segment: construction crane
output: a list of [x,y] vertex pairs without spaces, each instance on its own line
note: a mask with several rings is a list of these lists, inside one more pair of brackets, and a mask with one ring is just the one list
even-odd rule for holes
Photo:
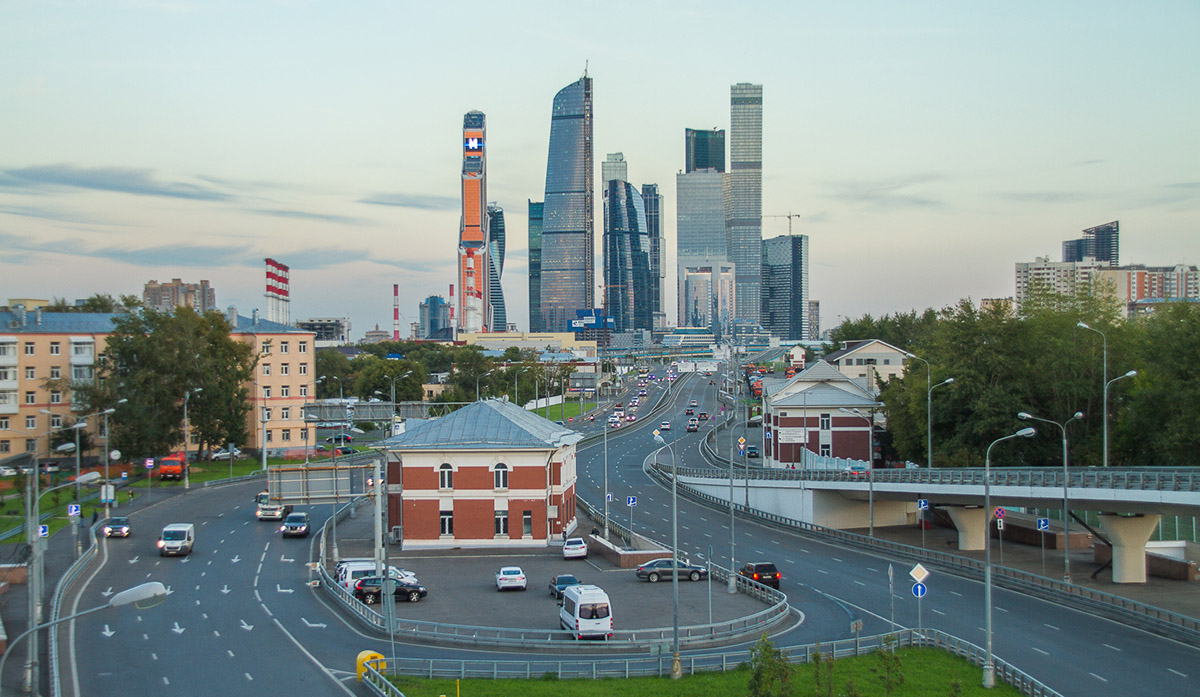
[[789,213],[785,215],[771,215],[761,216],[764,218],[788,218],[788,231],[789,237],[792,233],[792,219],[802,217],[798,214]]

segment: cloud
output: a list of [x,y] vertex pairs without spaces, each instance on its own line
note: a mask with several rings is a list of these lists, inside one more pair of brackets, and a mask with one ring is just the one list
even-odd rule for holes
[[28,217],[63,222],[83,224],[101,224],[105,225],[110,223],[98,220],[93,217],[86,217],[61,209],[47,207],[13,206],[0,207],[0,214]]
[[138,249],[118,247],[107,247],[85,252],[88,257],[100,257],[132,265],[157,267],[164,266],[178,266],[196,268],[212,268],[245,265],[260,259],[261,255],[247,246],[225,247],[190,245],[164,245]]
[[888,210],[904,208],[935,207],[945,205],[940,200],[908,191],[910,188],[944,179],[943,175],[931,174],[916,174],[884,180],[853,182],[834,182],[826,184],[827,188],[835,190],[826,197],[845,202],[859,207]]
[[200,185],[183,182],[167,182],[156,179],[152,170],[120,167],[98,167],[88,168],[65,164],[55,164],[4,170],[0,185],[16,188],[39,188],[49,186],[60,186],[84,189],[205,201],[226,201],[232,199],[228,194]]
[[328,222],[351,225],[360,225],[365,223],[364,219],[337,215],[316,213],[298,210],[280,209],[245,209],[249,212],[257,214],[288,218]]
[[1014,192],[1002,194],[1002,198],[1019,203],[1058,204],[1074,203],[1097,198],[1097,194],[1078,192],[1054,191],[1033,191],[1029,192]]
[[460,206],[460,200],[456,197],[416,194],[395,193],[391,194],[377,193],[358,200],[359,203],[439,211],[444,210],[457,210]]

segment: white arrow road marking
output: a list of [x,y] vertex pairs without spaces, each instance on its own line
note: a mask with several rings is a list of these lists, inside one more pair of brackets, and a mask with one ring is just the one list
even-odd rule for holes
[[302,621],[303,621],[305,625],[311,628],[325,628],[327,625],[324,623],[310,623],[306,618],[302,617]]
[[226,583],[221,590],[220,588],[220,592],[223,594],[227,594],[231,592],[231,590]]
[[140,557],[136,556],[131,559],[128,560],[130,564],[132,564],[137,563]]
[[253,681],[253,680],[252,676],[248,673],[244,673],[245,676],[248,681]]
[[248,631],[253,629],[253,625],[250,625],[246,623],[244,619],[242,619],[241,622],[241,627],[246,630]]
[[295,559],[294,558],[290,559],[283,555],[281,555],[281,561],[286,563],[290,563],[295,561]]
[[110,626],[105,623],[104,629],[101,633],[106,637],[111,637],[116,633],[108,627]]
[[278,583],[277,586],[277,591],[281,593],[292,593],[295,591],[292,589],[282,589],[282,588]]
[[236,563],[240,561],[240,556],[236,555],[235,556],[231,561],[234,563]]
[[169,584],[166,589],[166,595],[168,595],[168,596],[174,592]]
[[231,650],[227,650],[227,653],[230,658],[234,657],[234,654]]
[[171,630],[177,634],[181,634],[186,630],[180,626],[177,620]]
[[185,558],[179,563],[188,563],[190,560],[190,556],[185,556]]
[[213,632],[214,636],[219,638],[220,636],[219,631],[215,630]]
[[110,585],[106,591],[101,592],[101,595],[106,598],[113,594],[113,589]]

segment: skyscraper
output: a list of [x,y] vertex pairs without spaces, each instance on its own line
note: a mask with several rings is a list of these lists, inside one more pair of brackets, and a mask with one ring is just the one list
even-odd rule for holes
[[641,194],[628,182],[612,178],[604,187],[604,250],[605,312],[613,321],[617,332],[652,328],[651,281],[649,266],[649,243],[644,203]]
[[644,184],[641,192],[645,206],[647,230],[649,245],[650,300],[652,317],[651,329],[660,330],[666,327],[666,321],[663,309],[663,285],[665,278],[665,250],[663,243],[661,224],[661,211],[662,197],[656,184]]
[[737,306],[736,314],[739,319],[758,322],[760,314],[761,279],[762,159],[762,85],[739,83],[731,86],[729,201],[726,213],[727,258],[736,265]]
[[419,304],[419,327],[418,331],[420,338],[426,339],[445,338],[454,338],[451,336],[447,337],[450,324],[450,307],[443,297],[438,295],[431,295]]
[[541,259],[542,251],[543,203],[528,201],[528,228],[529,280],[528,285],[529,303],[529,332],[544,332],[541,313]]
[[489,299],[490,291],[488,251],[489,251],[486,193],[486,165],[485,146],[486,126],[485,115],[478,111],[470,111],[463,118],[462,208],[458,252],[458,283],[460,291],[458,300],[457,329],[461,332],[487,332],[492,315]]
[[762,268],[761,325],[772,334],[784,340],[792,341],[806,340],[808,336],[809,310],[808,275],[809,265],[809,241],[807,235],[786,235],[762,241]]
[[685,129],[685,172],[707,169],[714,169],[719,172],[725,172],[725,131],[716,129],[710,130],[689,129]]
[[680,327],[698,327],[707,329],[717,339],[728,334],[733,322],[733,309],[736,303],[735,276],[735,266],[725,261],[698,262],[680,266]]
[[606,186],[609,180],[615,180],[628,181],[628,165],[624,158],[623,153],[608,153],[605,160],[601,163],[602,167],[602,186]]
[[1119,266],[1119,221],[1115,221],[1083,230],[1083,238],[1063,241],[1063,262],[1082,262],[1086,258],[1092,258],[1099,262],[1106,262],[1115,267]]
[[492,317],[488,326],[492,332],[505,332],[507,327],[507,310],[501,282],[504,263],[506,246],[504,212],[502,208],[494,203],[490,203],[487,208],[489,227],[489,245],[488,249],[489,271],[489,298],[492,310]]
[[684,301],[684,268],[706,262],[727,261],[724,191],[724,181],[725,175],[713,168],[677,173],[676,192],[677,218],[676,226],[678,299],[679,305],[678,326],[689,326]]
[[553,101],[543,216],[541,259],[540,309],[543,331],[566,331],[577,310],[593,308],[594,302],[594,259],[593,212],[594,178],[592,104],[592,78],[584,77],[559,91]]

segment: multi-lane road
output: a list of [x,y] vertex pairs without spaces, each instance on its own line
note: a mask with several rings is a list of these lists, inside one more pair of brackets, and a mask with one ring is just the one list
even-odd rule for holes
[[[66,695],[185,695],[266,691],[293,696],[362,693],[352,676],[354,654],[365,648],[384,649],[386,642],[368,634],[333,608],[319,589],[310,588],[307,562],[315,557],[312,540],[279,538],[276,526],[254,520],[250,502],[258,483],[191,491],[136,512],[133,538],[103,542],[102,558],[66,611],[101,605],[108,594],[152,579],[168,584],[172,593],[162,606],[145,610],[130,608],[80,618],[64,636],[63,684]],[[888,559],[837,547],[790,532],[737,519],[734,530],[736,561],[771,560],[783,570],[783,589],[806,616],[805,624],[777,638],[784,646],[851,636],[850,620],[863,619],[865,634],[888,631],[893,600],[897,625],[934,627],[979,644],[984,643],[982,584],[945,573],[934,573],[920,612],[904,581],[909,564],[895,563],[895,597],[888,597]],[[995,591],[995,653],[1066,695],[1200,695],[1200,651],[1071,609],[1004,590]],[[642,473],[649,456],[670,462],[671,452],[654,442],[652,432],[663,419],[674,425],[666,435],[682,465],[700,463],[700,433],[685,433],[684,409],[692,398],[708,412],[719,414],[714,387],[701,375],[684,377],[665,399],[665,410],[609,432],[607,465],[614,519],[626,517],[625,495],[639,497],[632,523],[637,531],[665,542],[670,536],[670,494]],[[695,560],[705,558],[711,544],[714,563],[730,564],[729,514],[680,499],[680,546]],[[189,558],[159,558],[153,542],[163,524],[187,520],[197,525],[197,549]],[[585,445],[579,456],[579,494],[593,503],[602,503],[605,462],[602,440]],[[501,660],[523,657],[499,647],[487,652],[405,645],[404,656],[481,656]],[[666,387],[655,382],[643,403],[655,404]],[[327,505],[310,511],[318,527],[330,511]],[[581,424],[587,429],[603,428],[603,418]]]

